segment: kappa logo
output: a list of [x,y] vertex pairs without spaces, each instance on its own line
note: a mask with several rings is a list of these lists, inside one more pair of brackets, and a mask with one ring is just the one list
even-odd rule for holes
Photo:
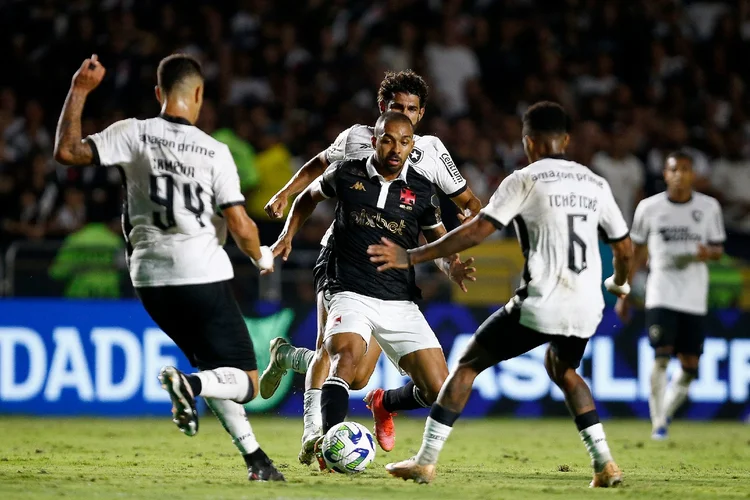
[[351,189],[359,191],[366,191],[366,189],[362,183],[363,182],[357,181],[359,182],[355,182],[350,188]]
[[693,210],[692,213],[692,217],[695,222],[699,222],[702,220],[703,216],[703,212],[699,210]]
[[333,321],[332,325],[335,326],[341,324],[342,320],[342,316],[339,315],[333,319]]
[[420,162],[424,155],[423,151],[418,148],[414,147],[409,155],[409,160],[411,164],[416,164]]

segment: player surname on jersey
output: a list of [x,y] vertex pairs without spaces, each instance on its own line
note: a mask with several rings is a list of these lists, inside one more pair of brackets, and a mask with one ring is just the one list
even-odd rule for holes
[[182,162],[176,160],[156,159],[158,158],[152,159],[154,167],[158,170],[161,170],[173,173],[180,174],[190,177],[195,177],[195,167],[190,165],[183,164]]

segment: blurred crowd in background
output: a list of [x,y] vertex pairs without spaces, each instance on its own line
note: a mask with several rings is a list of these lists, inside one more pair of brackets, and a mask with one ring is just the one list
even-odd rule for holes
[[[519,117],[528,105],[544,98],[562,103],[575,119],[569,157],[586,165],[609,180],[617,201],[629,221],[640,198],[663,190],[662,164],[665,153],[682,147],[693,155],[698,189],[719,198],[724,208],[729,253],[750,260],[750,65],[742,58],[750,54],[750,1],[628,0],[178,0],[0,0],[0,195],[0,244],[6,246],[14,240],[59,240],[93,222],[116,230],[122,196],[119,174],[115,169],[63,168],[52,160],[55,124],[72,76],[84,58],[95,52],[107,70],[106,80],[90,97],[84,113],[84,136],[125,117],[150,117],[160,112],[153,91],[158,60],[172,52],[185,52],[200,58],[207,78],[205,104],[199,126],[230,146],[239,170],[249,212],[261,225],[266,245],[281,227],[267,218],[262,207],[304,162],[328,146],[342,130],[356,123],[374,123],[377,116],[376,93],[385,71],[412,68],[427,79],[431,90],[426,114],[417,132],[440,137],[476,194],[485,202],[506,175],[525,165]],[[324,212],[301,233],[298,245],[314,248],[329,223]]]

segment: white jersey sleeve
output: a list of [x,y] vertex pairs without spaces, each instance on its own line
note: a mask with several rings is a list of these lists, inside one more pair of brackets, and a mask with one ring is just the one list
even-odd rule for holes
[[246,202],[241,190],[239,176],[236,165],[230,152],[228,147],[224,146],[217,149],[216,167],[213,172],[213,177],[212,181],[216,207],[222,210],[229,207],[237,205],[242,205]]
[[426,141],[426,146],[432,149],[431,153],[437,160],[437,168],[434,175],[430,180],[442,191],[449,197],[454,197],[459,195],[466,189],[467,183],[456,166],[450,154],[440,139],[433,136],[424,136],[425,141],[420,141],[420,145]]
[[126,119],[114,123],[104,130],[98,133],[90,135],[85,139],[92,147],[94,158],[94,163],[103,166],[112,166],[117,165],[125,167],[131,162],[137,149],[138,137],[137,120],[133,119]]
[[490,221],[499,229],[508,225],[519,213],[523,204],[527,197],[532,184],[531,182],[527,182],[522,171],[515,171],[503,180],[500,185],[490,199],[488,205],[480,211],[480,216]]
[[725,228],[723,218],[721,206],[715,199],[712,199],[712,213],[708,216],[710,216],[707,239],[708,243],[712,245],[721,245],[725,242],[726,238]]
[[602,199],[603,203],[601,215],[599,221],[599,228],[606,243],[613,243],[624,239],[629,235],[627,224],[620,209],[615,201],[614,196],[608,183],[604,180]]
[[372,128],[364,125],[355,125],[340,133],[336,139],[325,151],[325,155],[326,161],[330,164],[336,161],[359,159],[367,157],[373,152],[372,139],[373,135]]
[[636,208],[630,235],[633,242],[639,245],[645,245],[647,244],[650,231],[649,228],[649,220],[646,216],[648,200],[642,200]]

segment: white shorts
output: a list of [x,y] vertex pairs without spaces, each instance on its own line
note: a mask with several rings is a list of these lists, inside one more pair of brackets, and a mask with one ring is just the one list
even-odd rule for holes
[[387,301],[365,296],[352,292],[339,292],[332,296],[328,306],[328,317],[323,341],[334,335],[341,333],[355,333],[361,335],[369,347],[373,335],[385,354],[402,375],[407,375],[399,365],[401,357],[420,350],[435,348],[442,349],[440,343],[418,307],[413,301]]

